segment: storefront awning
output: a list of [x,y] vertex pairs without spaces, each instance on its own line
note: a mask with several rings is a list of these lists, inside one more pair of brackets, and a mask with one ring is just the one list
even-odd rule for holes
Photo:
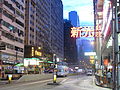
[[18,63],[20,64],[16,64],[15,66],[24,66],[24,64],[22,63]]
[[48,63],[54,63],[52,61],[48,61]]

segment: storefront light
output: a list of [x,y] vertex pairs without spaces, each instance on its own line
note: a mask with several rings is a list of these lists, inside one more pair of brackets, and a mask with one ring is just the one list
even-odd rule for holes
[[112,36],[111,36],[107,44],[107,48],[109,48],[109,46],[112,46]]
[[113,67],[112,66],[108,66],[108,69],[112,69]]
[[[118,44],[120,47],[120,39],[118,39]],[[118,34],[118,38],[120,38],[120,34]]]
[[38,49],[41,49],[41,47],[38,47]]

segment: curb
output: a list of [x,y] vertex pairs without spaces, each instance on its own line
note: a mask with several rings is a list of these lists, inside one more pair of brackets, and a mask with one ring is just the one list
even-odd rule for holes
[[97,81],[98,80],[94,79],[95,85],[100,87],[107,88],[111,88],[109,87],[104,85],[100,85]]

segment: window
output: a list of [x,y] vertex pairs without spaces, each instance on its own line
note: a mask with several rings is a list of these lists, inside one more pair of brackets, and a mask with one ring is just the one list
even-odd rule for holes
[[12,0],[10,1],[16,2],[16,0]]
[[17,9],[16,12],[16,14],[19,16],[24,19],[24,14],[20,13]]
[[7,27],[10,25],[6,22],[4,20],[2,24]]
[[0,8],[0,13],[2,13],[2,8]]
[[3,13],[4,15],[12,20],[14,20],[14,17],[13,16],[9,14],[4,10]]
[[0,19],[0,24],[2,24],[2,19]]
[[3,3],[3,0],[0,0],[0,3]]
[[31,19],[30,22],[30,24],[34,25],[34,23]]
[[15,13],[15,9],[12,5],[7,2],[9,1],[4,1],[4,5],[5,5]]
[[16,14],[20,16],[20,12],[17,10],[16,9]]
[[23,6],[22,5],[21,8],[23,12],[24,10]]
[[23,2],[24,4],[24,0],[20,0]]
[[16,5],[20,10],[21,5],[17,2],[16,1]]
[[16,23],[23,27],[24,27],[24,24],[20,21],[17,19],[16,18]]

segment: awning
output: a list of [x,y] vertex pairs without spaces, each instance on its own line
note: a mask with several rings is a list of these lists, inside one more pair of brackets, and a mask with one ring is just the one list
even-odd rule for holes
[[48,61],[48,63],[54,63],[52,61]]
[[18,63],[20,64],[16,64],[15,66],[24,66],[24,64],[22,63]]

